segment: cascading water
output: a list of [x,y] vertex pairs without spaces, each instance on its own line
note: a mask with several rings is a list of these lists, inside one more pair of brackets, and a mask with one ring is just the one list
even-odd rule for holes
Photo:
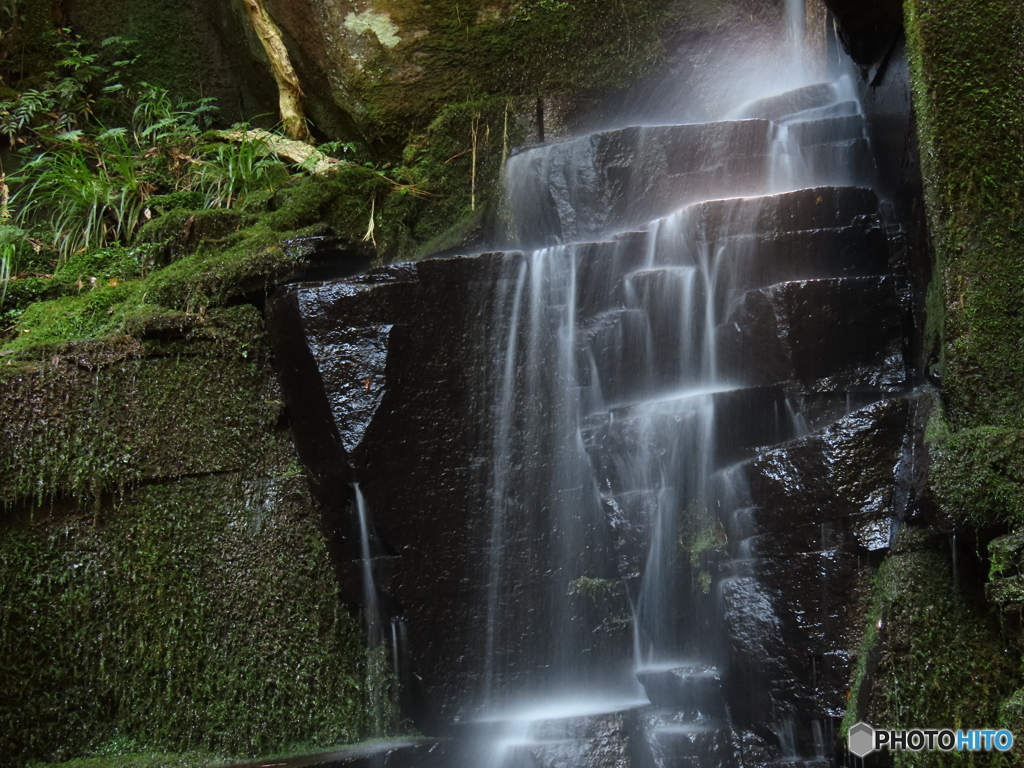
[[[492,517],[480,711],[497,720],[515,704],[519,713],[497,741],[492,765],[518,765],[514,745],[546,749],[543,734],[556,718],[635,707],[641,681],[651,701],[678,712],[663,734],[716,733],[727,713],[723,700],[722,601],[762,598],[745,565],[754,535],[741,474],[727,468],[750,448],[808,434],[807,421],[784,393],[767,389],[728,340],[750,292],[774,281],[801,278],[801,264],[766,264],[759,233],[805,203],[780,193],[834,185],[869,186],[872,174],[862,117],[848,80],[772,93],[725,111],[735,121],[706,125],[648,127],[590,136],[521,153],[508,162],[507,185],[513,237],[522,244],[567,243],[506,253],[500,286],[492,300],[492,458],[488,494]],[[586,590],[620,595],[631,610],[632,631],[599,648],[579,599]],[[781,711],[772,725],[783,757],[796,756],[792,719]],[[629,155],[632,173],[615,188],[600,175],[616,155]],[[738,542],[732,563],[719,562],[714,576],[706,557],[730,537]],[[792,39],[803,36],[802,3],[788,3]],[[735,423],[751,416],[757,425],[737,439]],[[664,180],[674,164],[685,163],[680,179]],[[600,535],[610,514],[614,541]]]
[[[903,320],[890,267],[896,224],[876,193],[866,122],[849,75],[821,83],[801,72],[800,57],[774,43],[744,71],[738,57],[720,57],[727,75],[716,88],[704,72],[689,122],[682,103],[667,98],[662,121],[648,105],[637,125],[625,124],[514,154],[507,164],[505,250],[388,266],[359,277],[292,288],[271,314],[301,324],[333,420],[315,447],[319,460],[337,445],[358,486],[364,613],[384,663],[400,678],[404,712],[429,732],[451,728],[463,738],[439,748],[445,768],[628,766],[632,768],[728,767],[827,763],[853,671],[854,607],[870,553],[889,546],[893,461],[900,461],[906,413]],[[801,39],[796,27],[776,39]]]

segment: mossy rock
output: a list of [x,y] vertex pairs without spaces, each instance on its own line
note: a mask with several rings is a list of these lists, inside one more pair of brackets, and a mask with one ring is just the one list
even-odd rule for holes
[[23,765],[31,759],[61,759],[110,751],[120,740],[128,750],[199,751],[221,755],[254,755],[299,743],[326,746],[355,740],[369,729],[364,654],[357,623],[341,605],[306,480],[285,461],[268,473],[231,473],[146,485],[94,505],[60,501],[23,509],[6,521],[0,548],[0,628],[5,697],[0,702],[0,745],[10,765]]
[[465,0],[458,2],[421,3],[416,0],[375,0],[371,3],[355,3],[350,0],[267,0],[268,9],[297,53],[295,62],[306,88],[312,113],[325,115],[339,109],[367,139],[386,138],[402,140],[411,132],[421,131],[446,105],[473,101],[490,96],[537,96],[563,91],[580,91],[624,85],[646,72],[663,53],[659,32],[667,2],[644,0],[627,4],[554,0]]
[[1024,358],[1019,349],[1024,333],[1024,202],[1019,193],[1020,178],[1024,177],[1024,155],[1019,151],[1024,130],[1024,108],[1018,95],[1024,90],[1024,70],[1018,46],[1024,31],[1024,17],[1016,0],[983,0],[967,5],[957,0],[909,0],[904,5],[927,206],[938,267],[929,304],[929,328],[940,337],[926,343],[939,349],[950,418],[955,430],[988,425],[1024,428]]
[[139,242],[155,246],[152,266],[163,266],[195,252],[204,240],[219,240],[253,222],[251,217],[244,217],[241,212],[229,209],[199,209],[175,208],[142,226],[138,236]]
[[951,528],[956,529],[969,525],[977,528],[1024,523],[1024,431],[997,427],[979,427],[950,434],[931,444],[932,465],[929,475],[929,482],[943,518]]
[[184,339],[178,343],[125,336],[100,342],[38,348],[37,359],[0,361],[0,435],[0,482],[3,503],[8,507],[28,497],[51,498],[66,494],[99,496],[104,492],[123,489],[144,480],[237,470],[249,466],[266,441],[267,427],[277,420],[280,400],[268,363],[261,321],[254,308],[244,306],[191,317],[177,316],[171,335]]
[[[874,580],[871,611],[861,646],[844,729],[861,720],[886,728],[961,728],[996,727],[1001,721],[1000,703],[1018,686],[1016,658],[1005,651],[996,611],[980,596],[980,585],[968,570],[956,571],[944,539],[925,536],[906,551],[894,551],[881,566]],[[927,752],[894,754],[894,764],[902,766],[940,766],[954,764],[971,765],[972,755]],[[989,754],[984,765],[1011,765],[1008,758]],[[928,539],[945,546],[928,548]]]

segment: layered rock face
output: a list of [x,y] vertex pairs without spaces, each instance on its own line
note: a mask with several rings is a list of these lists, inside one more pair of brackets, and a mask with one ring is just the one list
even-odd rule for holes
[[[374,582],[397,644],[394,655],[407,682],[442,720],[462,720],[540,699],[605,696],[616,715],[538,715],[518,736],[515,765],[564,765],[566,749],[585,765],[753,765],[776,759],[825,763],[832,757],[862,623],[862,592],[906,497],[898,482],[912,456],[917,400],[908,394],[901,279],[891,271],[899,225],[885,218],[875,192],[863,114],[841,85],[821,83],[749,103],[729,122],[612,130],[522,153],[509,164],[509,202],[517,226],[511,237],[540,250],[507,250],[386,267],[354,279],[288,288],[271,303],[278,351],[289,358],[290,408],[331,416],[304,456],[321,469],[321,500],[341,508],[349,482],[358,482],[370,510]],[[608,717],[622,721],[604,731],[595,722]]]

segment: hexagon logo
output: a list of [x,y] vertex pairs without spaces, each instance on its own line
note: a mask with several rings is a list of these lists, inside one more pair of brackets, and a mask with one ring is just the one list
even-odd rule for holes
[[858,722],[849,729],[848,734],[848,747],[850,752],[854,755],[862,758],[874,751],[874,728],[865,722]]

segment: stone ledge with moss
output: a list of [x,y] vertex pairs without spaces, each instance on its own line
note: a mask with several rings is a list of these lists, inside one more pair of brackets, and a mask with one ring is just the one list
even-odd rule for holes
[[245,305],[185,318],[165,337],[115,336],[104,340],[30,349],[0,367],[4,385],[0,418],[4,532],[0,548],[0,644],[6,695],[0,705],[0,748],[14,765],[41,758],[56,759],[139,750],[194,751],[183,765],[276,751],[290,744],[323,747],[351,741],[370,731],[365,652],[358,626],[341,601],[313,500],[280,416],[280,399],[256,309]]

